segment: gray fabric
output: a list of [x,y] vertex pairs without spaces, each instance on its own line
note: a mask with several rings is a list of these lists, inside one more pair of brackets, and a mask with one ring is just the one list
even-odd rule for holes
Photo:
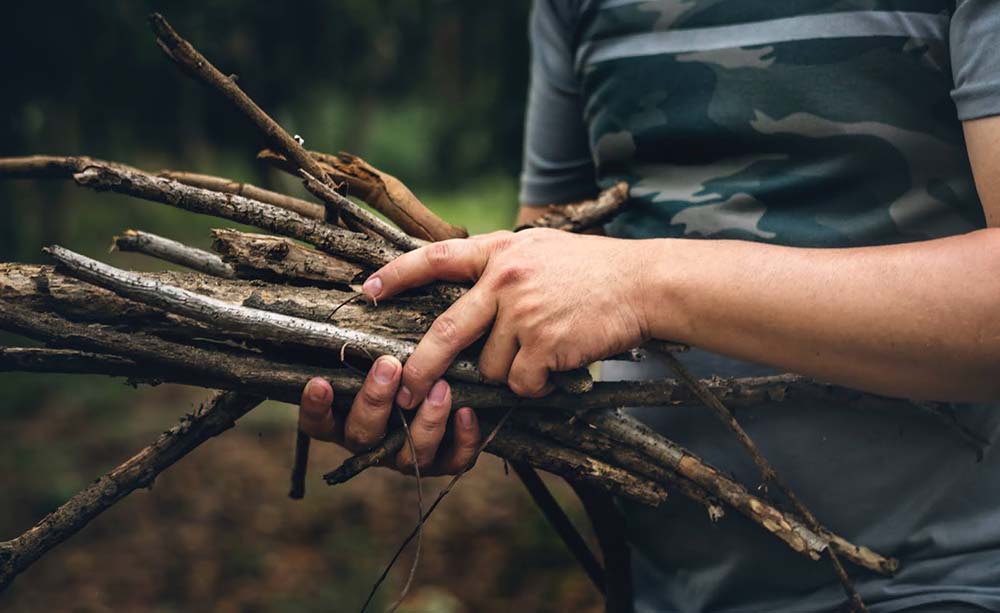
[[[779,473],[827,526],[848,539],[901,559],[901,570],[894,579],[877,577],[849,566],[859,592],[873,613],[888,613],[940,602],[960,602],[1000,612],[1000,451],[992,447],[978,464],[975,450],[935,419],[917,410],[866,411],[836,406],[785,402],[737,411],[738,419]],[[714,525],[703,508],[676,494],[657,510],[622,501],[633,549],[637,611],[810,613],[836,610],[844,595],[826,560],[814,563],[794,552],[732,509]],[[759,482],[759,473],[729,431],[705,408],[662,407],[631,410],[632,414],[750,486]],[[698,376],[761,376],[774,371],[695,350],[681,357]],[[1000,435],[1000,412],[997,407],[964,405],[955,408],[961,422],[994,443]],[[656,379],[672,376],[657,359],[644,364],[604,362],[601,379]]]
[[759,22],[702,28],[657,31],[645,34],[605,40],[581,46],[577,54],[577,66],[621,58],[668,53],[682,53],[739,47],[749,47],[774,43],[816,39],[885,36],[905,36],[921,39],[945,39],[949,18],[944,15],[896,11],[854,11],[790,17]]
[[[1000,113],[1000,0],[846,0],[536,0],[531,23],[533,54],[521,197],[528,204],[567,202],[593,195],[600,185],[628,180],[633,202],[609,230],[623,237],[692,236],[829,247],[918,240],[969,231],[985,224],[968,165],[959,119]],[[835,407],[784,403],[741,412],[738,417],[769,458],[823,522],[846,537],[902,559],[898,576],[887,580],[852,569],[860,591],[875,613],[913,609],[950,610],[955,602],[1000,611],[1000,454],[992,449],[978,465],[973,451],[937,422],[911,411],[865,412]],[[844,598],[828,564],[808,562],[734,512],[713,526],[701,509],[676,495],[657,511],[626,505],[635,558],[637,606],[642,611],[803,613],[834,610]],[[707,411],[668,408],[637,411],[638,416],[751,485],[758,479],[747,456]],[[725,44],[718,32],[751,34],[791,19],[800,24],[841,24],[839,33],[859,35],[796,40],[801,31],[771,27],[766,45],[761,37]],[[1000,409],[965,405],[956,408],[960,421],[993,442],[1000,434]],[[744,375],[762,373],[762,368],[694,351],[688,358],[703,374]],[[607,378],[664,377],[667,373],[656,365],[609,364],[604,368]],[[693,41],[706,49],[690,52],[667,46]],[[639,41],[658,41],[661,47],[645,54]]]
[[956,89],[951,93],[957,106],[959,119],[965,120],[1000,114],[1000,3],[995,0],[959,0],[951,21],[950,40],[951,59]]

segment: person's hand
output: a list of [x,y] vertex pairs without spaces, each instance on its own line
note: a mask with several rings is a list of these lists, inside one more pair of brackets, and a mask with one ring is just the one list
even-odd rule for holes
[[492,328],[478,362],[482,373],[488,380],[506,382],[517,395],[539,396],[549,392],[548,373],[574,369],[636,346],[648,337],[645,313],[642,309],[642,265],[641,242],[593,236],[581,236],[553,230],[537,229],[517,233],[501,232],[465,239],[446,240],[406,253],[374,273],[363,284],[364,293],[378,302],[401,292],[436,280],[475,281],[475,286],[438,317],[405,364],[397,402],[407,408],[420,404],[457,355]]
[[[299,428],[313,438],[337,443],[354,452],[365,451],[379,443],[384,436],[400,381],[401,365],[393,356],[381,356],[372,366],[363,386],[346,415],[337,413],[332,409],[333,391],[326,379],[316,378],[309,381],[303,391],[299,417]],[[407,417],[421,475],[455,474],[472,459],[480,441],[479,423],[472,409],[464,407],[452,414],[451,389],[445,381],[437,380],[415,413]],[[404,446],[386,465],[409,474],[414,472],[414,463],[409,444]],[[445,441],[446,427],[450,419],[453,423],[451,438]]]

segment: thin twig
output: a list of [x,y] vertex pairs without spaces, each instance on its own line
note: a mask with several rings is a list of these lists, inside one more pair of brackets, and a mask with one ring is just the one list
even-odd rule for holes
[[[671,353],[664,353],[662,356],[667,365],[692,392],[734,433],[741,444],[751,456],[762,476],[764,483],[774,483],[788,499],[796,511],[813,531],[819,533],[826,531],[813,514],[784,481],[778,475],[767,459],[761,453],[753,441],[721,400],[687,370],[685,366]],[[827,546],[826,551],[835,572],[854,611],[866,612],[867,609],[833,548]]]
[[[475,464],[481,454],[494,439],[506,423],[514,409],[509,409],[497,423],[488,435],[480,444],[473,455],[463,468],[449,482],[440,492],[413,529],[399,546],[379,578],[373,587],[361,609],[362,613],[368,606],[374,597],[376,592],[403,551],[412,539],[422,531],[423,525],[448,493],[452,490],[457,483]],[[415,453],[413,459],[416,464],[417,459]]]
[[222,278],[232,278],[236,276],[234,268],[223,261],[219,256],[152,233],[129,229],[120,236],[115,236],[112,248],[124,252],[135,252],[140,253],[186,267],[199,272]]
[[537,472],[529,463],[510,461],[510,465],[544,516],[590,579],[595,588],[604,595],[605,592],[605,570],[572,522],[558,503]]

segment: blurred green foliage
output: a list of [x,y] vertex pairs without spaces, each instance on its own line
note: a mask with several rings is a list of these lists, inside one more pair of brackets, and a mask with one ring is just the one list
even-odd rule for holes
[[[256,162],[253,155],[262,143],[254,129],[220,98],[179,73],[158,50],[144,20],[149,11],[159,10],[221,70],[238,74],[241,86],[289,131],[304,137],[308,147],[329,152],[348,150],[398,176],[443,216],[479,232],[506,226],[513,219],[527,73],[527,1],[473,2],[454,0],[351,0],[274,3],[229,0],[179,1],[167,5],[119,0],[106,2],[10,3],[0,21],[0,57],[4,58],[0,107],[0,155],[81,154],[124,161],[150,169],[169,167],[225,176],[293,191],[299,186]],[[204,245],[208,228],[222,223],[106,194],[90,194],[66,184],[33,185],[22,182],[0,185],[0,258],[39,261],[38,246],[59,241],[86,253],[99,254],[114,233],[130,225]]]

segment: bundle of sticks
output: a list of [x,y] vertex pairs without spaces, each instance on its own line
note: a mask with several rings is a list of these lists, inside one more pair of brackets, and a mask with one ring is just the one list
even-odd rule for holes
[[[442,282],[377,306],[362,299],[356,284],[401,253],[440,240],[465,236],[467,232],[436,217],[402,182],[352,155],[312,153],[259,108],[230,77],[219,71],[157,14],[149,19],[162,51],[184,72],[222,96],[253,124],[269,147],[257,157],[300,178],[315,202],[217,177],[174,171],[150,173],[123,164],[84,157],[36,156],[0,159],[1,178],[64,179],[93,190],[105,190],[261,228],[267,235],[222,228],[213,232],[215,254],[132,229],[114,239],[117,250],[138,252],[189,268],[191,272],[137,273],[118,269],[55,245],[44,249],[55,265],[0,264],[0,328],[43,342],[45,347],[0,347],[0,371],[82,373],[124,377],[134,384],[180,383],[221,390],[212,400],[21,535],[0,544],[0,591],[36,560],[135,489],[150,486],[158,474],[205,441],[226,429],[267,398],[296,403],[309,378],[326,377],[335,391],[335,410],[345,411],[362,386],[364,366],[383,353],[405,360],[430,325],[467,288]],[[808,560],[830,559],[854,609],[865,609],[844,568],[843,560],[866,572],[892,574],[897,562],[830,532],[787,488],[731,414],[730,407],[806,399],[871,407],[911,404],[823,384],[794,375],[741,379],[694,379],[673,354],[685,348],[667,343],[652,343],[615,359],[641,359],[643,352],[659,351],[677,375],[675,379],[649,382],[593,382],[586,370],[558,374],[556,391],[545,398],[523,398],[480,377],[473,346],[447,372],[456,406],[474,406],[484,429],[484,450],[509,461],[550,516],[559,516],[533,470],[538,467],[599,491],[656,506],[674,492],[700,502],[715,522],[734,509]],[[703,404],[727,424],[754,459],[766,488],[751,488],[629,416],[620,407],[693,405]],[[627,204],[627,186],[617,185],[591,201],[553,210],[533,225],[578,232],[602,225]],[[342,483],[401,449],[408,442],[404,419],[397,419],[382,442],[323,475],[328,484]],[[299,434],[291,496],[302,496],[309,439]],[[598,584],[601,571],[578,542],[569,542]],[[940,406],[913,404],[913,408],[950,419]],[[343,195],[347,192],[381,213],[390,223]],[[974,435],[956,426],[956,432],[978,446]],[[339,356],[340,367],[329,369],[330,355]],[[782,506],[767,497],[780,494]]]

